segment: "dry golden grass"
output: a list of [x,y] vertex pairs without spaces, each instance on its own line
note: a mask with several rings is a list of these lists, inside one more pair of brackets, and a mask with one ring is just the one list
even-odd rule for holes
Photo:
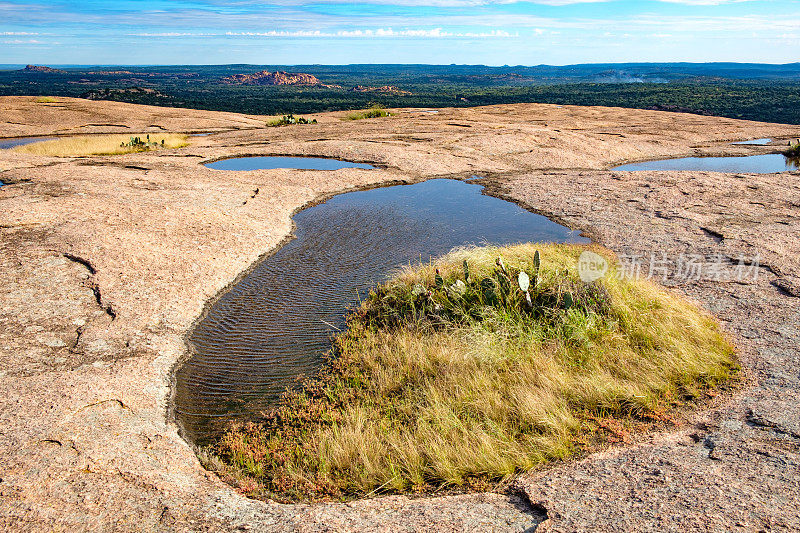
[[18,152],[36,155],[64,157],[99,155],[114,155],[166,148],[170,149],[183,147],[188,145],[187,136],[182,134],[150,134],[150,141],[158,146],[145,147],[133,146],[121,146],[121,144],[129,144],[132,137],[138,137],[145,139],[148,134],[133,134],[85,135],[65,137],[16,147],[11,149]]
[[[222,470],[240,481],[240,488],[251,495],[289,500],[357,497],[374,493],[430,491],[448,487],[484,488],[552,460],[567,458],[601,442],[625,440],[627,432],[665,419],[669,409],[701,397],[737,374],[734,351],[713,318],[687,301],[646,280],[617,279],[614,275],[588,285],[577,278],[577,258],[584,247],[528,244],[501,249],[487,248],[458,251],[431,265],[407,269],[368,299],[336,342],[337,356],[323,374],[298,393],[289,394],[275,418],[265,426],[250,425],[230,430],[214,450],[226,465]],[[515,285],[496,303],[486,305],[480,292],[480,280],[499,275],[494,261],[501,253],[507,265],[518,265],[530,272],[534,250],[541,251],[542,263],[533,297],[533,308],[526,307]],[[459,296],[443,296],[454,281],[464,278],[462,261],[468,261],[470,275],[467,292]],[[437,289],[436,268],[440,270],[444,289]],[[419,284],[435,296],[419,296]],[[594,250],[612,259],[608,252],[594,246]]]

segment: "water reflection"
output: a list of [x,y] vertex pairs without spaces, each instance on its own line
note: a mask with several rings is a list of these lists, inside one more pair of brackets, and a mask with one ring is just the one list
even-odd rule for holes
[[46,137],[41,136],[37,137],[25,137],[6,139],[0,139],[0,149],[9,149],[15,147],[53,139],[55,137]]
[[670,159],[627,164],[615,167],[611,170],[640,171],[709,171],[731,173],[771,173],[795,170],[799,168],[797,158],[792,159],[781,154],[763,154],[763,155],[728,157],[694,157]]

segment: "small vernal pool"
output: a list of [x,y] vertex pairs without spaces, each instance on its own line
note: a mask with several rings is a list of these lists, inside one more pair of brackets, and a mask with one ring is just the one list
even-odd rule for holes
[[274,156],[251,156],[247,157],[231,158],[206,163],[205,166],[216,170],[237,171],[247,171],[267,169],[328,170],[335,170],[346,168],[375,169],[372,165],[328,158],[316,157]]
[[13,148],[17,146],[21,146],[37,142],[49,140],[53,139],[53,137],[37,136],[39,137],[26,137],[12,138],[0,139],[0,149],[8,149]]
[[735,142],[731,144],[738,145],[766,145],[771,142],[772,138],[759,138],[761,139],[756,139],[744,141]]
[[281,393],[318,369],[331,346],[330,335],[344,327],[347,308],[358,304],[374,284],[384,280],[398,267],[440,256],[457,246],[539,241],[585,243],[589,240],[565,227],[504,200],[484,195],[481,185],[448,179],[436,179],[424,182],[341,194],[295,214],[295,238],[264,260],[219,298],[189,336],[192,356],[176,373],[175,412],[187,438],[201,444],[218,436],[230,420],[255,420],[274,407]]
[[612,170],[633,171],[703,171],[733,173],[771,173],[798,170],[800,164],[797,159],[789,158],[781,154],[761,154],[763,155],[724,157],[693,157],[669,159],[626,164],[612,168]]

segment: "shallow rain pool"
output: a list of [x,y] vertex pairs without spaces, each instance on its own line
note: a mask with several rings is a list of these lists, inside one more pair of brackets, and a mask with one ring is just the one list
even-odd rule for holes
[[0,139],[0,149],[9,149],[17,146],[21,146],[37,142],[49,140],[53,139],[55,137],[46,137],[40,136],[38,137],[24,137],[16,138]]
[[763,155],[728,157],[691,157],[641,162],[622,165],[612,168],[612,170],[637,171],[707,171],[733,173],[771,173],[797,170],[800,166],[798,160],[789,158],[781,154],[763,154]]
[[536,241],[585,243],[589,241],[578,233],[509,202],[483,194],[481,185],[446,179],[436,179],[425,182],[342,194],[295,214],[295,238],[268,257],[220,297],[190,335],[191,357],[177,372],[175,405],[177,417],[188,438],[201,444],[219,435],[226,423],[234,419],[253,420],[271,409],[284,390],[319,369],[330,346],[330,335],[343,327],[347,308],[356,305],[376,283],[386,279],[399,266],[443,255],[455,247],[485,243],[500,244]]
[[761,139],[756,139],[744,141],[735,142],[731,144],[738,145],[766,145],[771,142],[772,138],[759,138]]

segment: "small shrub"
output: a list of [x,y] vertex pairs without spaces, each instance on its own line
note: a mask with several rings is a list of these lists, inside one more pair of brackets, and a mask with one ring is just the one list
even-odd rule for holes
[[316,119],[309,120],[303,117],[296,117],[292,114],[282,116],[280,119],[275,119],[267,123],[267,127],[276,127],[289,125],[308,124],[318,124]]
[[387,111],[384,107],[378,104],[374,104],[370,109],[363,111],[355,112],[348,114],[345,118],[345,120],[358,120],[372,118],[378,118],[391,116],[391,113]]

